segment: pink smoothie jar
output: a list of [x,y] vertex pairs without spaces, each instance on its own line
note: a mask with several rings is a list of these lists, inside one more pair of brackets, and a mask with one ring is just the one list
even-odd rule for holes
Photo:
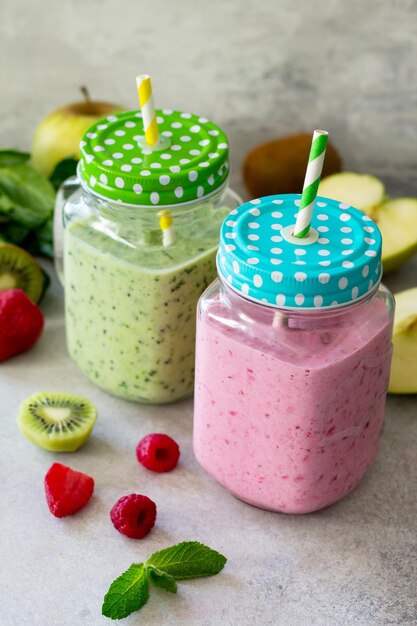
[[218,278],[202,295],[198,308],[194,426],[194,452],[201,466],[232,494],[254,506],[287,513],[308,513],[333,504],[354,489],[374,460],[379,448],[390,367],[394,300],[389,291],[381,285],[381,237],[378,227],[368,216],[354,208],[332,200],[318,197],[309,236],[303,239],[292,236],[300,195],[278,195],[253,200],[232,211],[223,223],[217,260]]

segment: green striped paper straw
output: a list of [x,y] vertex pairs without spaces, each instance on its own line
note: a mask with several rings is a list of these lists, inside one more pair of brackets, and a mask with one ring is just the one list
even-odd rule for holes
[[321,130],[315,130],[313,136],[303,190],[296,222],[294,230],[294,237],[303,238],[309,236],[310,227],[316,198],[323,166],[328,139],[328,132]]

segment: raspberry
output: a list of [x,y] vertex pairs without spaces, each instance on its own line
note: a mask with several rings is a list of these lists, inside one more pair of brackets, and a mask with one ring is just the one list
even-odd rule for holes
[[157,512],[155,503],[145,495],[131,494],[130,495],[121,497],[112,508],[110,515],[113,524],[118,531],[130,538],[139,539],[144,538],[154,526]]
[[59,463],[54,463],[47,472],[44,481],[46,497],[49,508],[52,514],[59,518],[73,514],[85,506],[91,497],[94,489],[94,480],[89,476],[83,473],[79,472]]
[[5,360],[19,353],[24,352],[33,346],[36,342],[41,334],[44,323],[43,315],[39,308],[34,304],[22,290],[18,289],[0,291],[0,362]]
[[179,446],[172,438],[164,434],[153,433],[146,436],[138,443],[136,450],[137,459],[143,466],[152,471],[160,473],[170,471],[176,467],[180,456]]

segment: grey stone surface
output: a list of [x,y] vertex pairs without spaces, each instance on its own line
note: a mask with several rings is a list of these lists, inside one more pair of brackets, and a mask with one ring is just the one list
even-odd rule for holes
[[[223,552],[229,560],[223,573],[211,579],[180,583],[178,597],[156,590],[139,617],[128,618],[125,624],[212,626],[311,626],[413,625],[417,623],[417,546],[416,529],[417,507],[417,399],[413,397],[391,397],[388,401],[385,432],[378,460],[358,488],[342,502],[318,513],[301,517],[276,514],[253,508],[233,498],[198,467],[191,450],[192,402],[163,407],[142,406],[112,398],[91,385],[67,356],[65,347],[62,291],[56,283],[45,300],[46,332],[34,350],[0,365],[0,387],[2,435],[0,441],[1,476],[0,553],[0,624],[6,626],[100,626],[110,622],[100,616],[101,601],[110,581],[134,562],[142,561],[153,551],[183,540],[197,539]],[[90,442],[76,454],[51,454],[35,447],[21,436],[14,421],[21,401],[30,394],[43,389],[62,390],[86,395],[98,404],[100,416]],[[43,489],[43,476],[53,461],[64,462],[95,477],[96,487],[92,502],[74,518],[54,519],[46,506]],[[113,530],[108,512],[119,496],[134,492],[145,493],[158,504],[157,526],[145,540],[137,542],[126,539]],[[133,449],[142,436],[154,431],[170,433],[182,446],[181,465],[169,475],[154,475],[138,465]],[[406,275],[417,269],[416,262],[403,270]]]
[[[191,451],[192,402],[165,407],[145,407],[113,399],[92,386],[69,359],[65,349],[62,292],[56,283],[45,301],[46,332],[33,351],[0,365],[0,473],[2,486],[0,492],[0,624],[6,626],[99,626],[110,622],[100,616],[101,599],[110,581],[133,562],[141,560],[154,550],[185,539],[201,539],[230,558],[223,573],[211,579],[182,583],[177,597],[155,591],[140,615],[126,619],[125,624],[212,626],[315,626],[413,625],[417,623],[417,398],[389,397],[381,454],[361,485],[341,503],[311,516],[283,516],[249,507],[230,496],[197,466]],[[91,1],[7,0],[1,6],[0,35],[0,144],[27,147],[36,122],[54,107],[77,98],[77,85],[87,82],[94,96],[136,107],[134,75],[144,70],[151,73],[159,104],[203,113],[224,126],[231,138],[235,188],[242,189],[238,170],[244,153],[255,144],[272,136],[320,127],[328,128],[348,167],[382,175],[392,195],[416,194],[417,8],[416,0],[297,2],[293,0],[215,0]],[[37,449],[19,435],[14,421],[21,399],[40,389],[61,389],[87,395],[98,404],[100,416],[91,441],[74,456],[53,455]],[[65,462],[96,477],[96,494],[88,507],[73,519],[57,520],[50,515],[44,500],[42,478],[53,460]],[[158,525],[144,542],[132,542],[117,534],[108,519],[109,510],[120,494],[143,491],[158,503]],[[152,475],[137,465],[134,454],[135,443],[149,431],[170,432],[182,445],[182,465],[167,476]],[[386,280],[394,291],[416,284],[416,259]]]

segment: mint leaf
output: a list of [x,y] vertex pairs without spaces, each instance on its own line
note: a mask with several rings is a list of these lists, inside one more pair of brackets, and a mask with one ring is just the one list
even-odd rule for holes
[[222,570],[227,560],[224,556],[201,543],[194,541],[180,543],[176,545],[154,553],[146,562],[146,566],[152,565],[178,580],[194,578],[214,575]]
[[153,585],[157,587],[162,588],[167,591],[173,593],[177,593],[177,585],[174,577],[167,573],[159,569],[152,565],[148,565],[150,566],[146,566],[146,571],[148,578]]
[[112,619],[120,619],[126,617],[146,604],[149,596],[149,588],[144,563],[132,564],[129,569],[120,576],[114,580],[105,596],[102,608],[103,615]]

